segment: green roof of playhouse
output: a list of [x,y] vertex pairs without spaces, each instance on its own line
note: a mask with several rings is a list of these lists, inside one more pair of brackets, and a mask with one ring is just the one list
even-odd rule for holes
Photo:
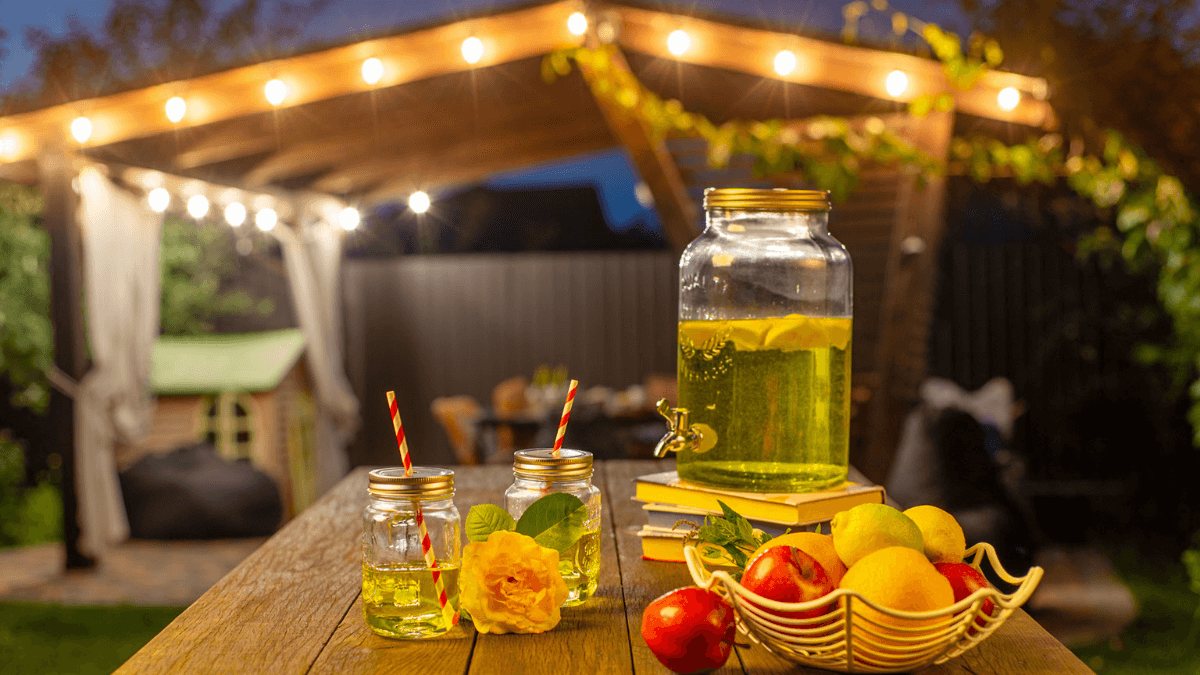
[[197,394],[230,391],[259,392],[275,389],[297,361],[304,349],[304,339],[299,328],[255,333],[198,335],[194,336],[160,336],[155,343],[152,363],[151,384],[156,394],[163,395]]

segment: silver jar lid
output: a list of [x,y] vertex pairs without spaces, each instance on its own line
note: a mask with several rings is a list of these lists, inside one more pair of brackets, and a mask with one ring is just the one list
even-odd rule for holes
[[370,495],[394,498],[419,499],[428,499],[441,498],[454,495],[454,472],[448,469],[425,467],[413,467],[412,476],[406,476],[403,466],[370,470],[368,490]]
[[552,448],[518,450],[514,454],[514,474],[521,477],[536,478],[548,480],[587,478],[593,474],[593,457],[591,453],[584,451],[564,448],[560,449],[560,457],[554,457]]

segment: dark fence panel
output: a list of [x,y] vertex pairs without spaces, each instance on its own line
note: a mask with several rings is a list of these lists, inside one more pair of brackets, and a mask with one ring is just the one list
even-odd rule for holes
[[348,374],[363,407],[363,427],[350,453],[353,464],[389,463],[395,460],[396,448],[386,410],[385,391],[394,388],[413,452],[421,463],[451,463],[455,460],[444,433],[429,411],[429,403],[438,396],[467,394],[490,406],[492,387],[513,375],[531,375],[540,364],[564,365],[583,387],[602,385],[621,388],[640,382],[650,373],[674,373],[677,306],[677,257],[670,252],[641,252],[419,256],[345,261],[343,283]]

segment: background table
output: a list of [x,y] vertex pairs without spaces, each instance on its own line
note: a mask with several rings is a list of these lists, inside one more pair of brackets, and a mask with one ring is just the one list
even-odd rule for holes
[[[124,674],[160,672],[309,674],[400,673],[422,675],[512,673],[666,673],[640,637],[641,614],[649,601],[674,588],[692,583],[683,564],[643,561],[636,532],[643,518],[639,507],[630,500],[635,476],[665,469],[663,461],[611,461],[598,463],[593,481],[603,491],[602,569],[598,594],[583,607],[563,609],[563,620],[555,630],[539,635],[479,635],[467,620],[439,639],[412,641],[390,640],[376,636],[365,625],[360,597],[361,513],[366,504],[367,469],[357,469],[321,500],[301,514],[192,605],[116,672]],[[1093,672],[1020,609],[992,637],[968,653],[922,673],[987,675],[996,673],[1065,674]],[[499,503],[513,475],[509,466],[456,467],[457,504],[464,516],[471,505],[486,502]],[[801,668],[758,647],[739,648],[719,674],[800,673],[818,675],[829,671]]]

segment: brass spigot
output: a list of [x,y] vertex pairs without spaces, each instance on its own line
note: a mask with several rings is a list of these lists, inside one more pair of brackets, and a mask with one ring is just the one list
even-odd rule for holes
[[662,437],[655,447],[654,455],[659,458],[665,457],[669,451],[678,452],[685,450],[696,450],[701,444],[701,433],[694,427],[689,424],[688,410],[681,408],[672,409],[666,399],[660,399],[656,407],[659,413],[668,421],[668,433]]

